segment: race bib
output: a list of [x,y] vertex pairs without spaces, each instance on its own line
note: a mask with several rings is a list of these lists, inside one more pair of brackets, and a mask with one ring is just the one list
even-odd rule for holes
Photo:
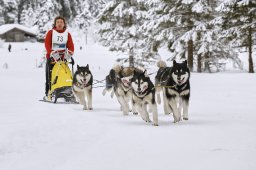
[[57,50],[64,50],[66,49],[66,45],[68,40],[68,31],[66,30],[65,32],[61,33],[57,32],[56,30],[52,30],[52,50],[56,51]]

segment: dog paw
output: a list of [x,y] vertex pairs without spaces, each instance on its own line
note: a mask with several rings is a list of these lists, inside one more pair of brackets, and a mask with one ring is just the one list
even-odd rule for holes
[[128,116],[130,114],[127,112],[123,112],[123,113],[124,116]]
[[177,123],[181,121],[182,120],[174,120],[173,124],[174,123]]
[[189,120],[189,118],[187,117],[183,117],[183,120]]
[[148,122],[146,123],[150,123],[153,122],[149,119],[144,121]]
[[174,123],[178,123],[179,122],[183,120],[181,118],[177,118],[175,119],[174,117]]
[[104,97],[106,93],[106,89],[104,89],[102,93],[102,94]]
[[138,113],[137,112],[133,112],[133,115],[138,115]]
[[87,110],[87,107],[83,107],[83,110]]
[[153,126],[159,126],[158,123],[153,123]]
[[93,110],[94,109],[90,107],[89,110]]

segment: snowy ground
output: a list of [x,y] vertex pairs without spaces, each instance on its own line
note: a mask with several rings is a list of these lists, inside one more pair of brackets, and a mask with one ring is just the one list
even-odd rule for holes
[[[1,91],[0,104],[0,170],[7,170],[140,170],[144,169],[153,170],[173,169],[178,170],[198,170],[202,169],[213,170],[256,170],[255,158],[256,152],[256,115],[255,111],[256,91],[256,74],[238,73],[199,74],[193,73],[191,79],[192,92],[189,112],[190,120],[176,124],[172,123],[172,117],[164,115],[162,107],[158,106],[159,114],[159,126],[155,127],[142,121],[140,117],[132,115],[122,116],[116,99],[111,99],[109,94],[103,97],[101,93],[103,89],[97,88],[93,90],[93,111],[83,111],[80,105],[68,105],[43,103],[38,101],[44,94],[44,68],[36,68],[36,63],[42,54],[43,45],[38,43],[13,43],[13,52],[7,53],[7,44],[4,44],[4,48],[0,48],[0,76],[1,80],[0,87]],[[104,78],[112,66],[116,56],[96,44],[91,44],[80,50],[76,47],[76,62],[81,65],[90,64],[95,79],[100,80]],[[3,68],[4,63],[8,63],[8,69]]]

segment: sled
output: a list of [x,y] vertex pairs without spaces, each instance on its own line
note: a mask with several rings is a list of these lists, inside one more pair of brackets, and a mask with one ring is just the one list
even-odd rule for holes
[[[52,101],[48,100],[46,100],[50,102],[57,103],[58,98],[64,98],[66,102],[71,103],[76,103],[76,100],[74,95],[72,91],[73,71],[74,60],[73,59],[66,51],[62,53],[55,51],[54,50],[51,54],[51,58],[53,58],[54,62],[50,63],[54,65],[51,72],[50,88],[48,96],[50,96]],[[72,64],[72,73],[71,71],[68,65],[68,64]],[[67,61],[71,59],[71,62]]]

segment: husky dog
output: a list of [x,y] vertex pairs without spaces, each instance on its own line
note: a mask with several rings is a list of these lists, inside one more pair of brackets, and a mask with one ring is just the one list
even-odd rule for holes
[[133,77],[131,81],[132,91],[133,92],[132,101],[135,109],[141,116],[143,120],[147,122],[151,122],[150,118],[149,117],[149,113],[147,112],[153,112],[153,124],[156,126],[158,126],[158,117],[157,106],[155,100],[155,88],[149,77],[146,72],[146,69],[144,72],[140,71],[141,72],[135,71],[134,72]]
[[184,120],[188,120],[188,112],[190,93],[190,81],[189,83],[190,73],[189,69],[187,66],[187,61],[181,62],[183,63],[177,63],[174,59],[173,63],[173,67],[167,67],[165,62],[163,61],[159,61],[157,65],[158,65],[159,69],[155,78],[155,84],[157,93],[157,99],[159,104],[161,103],[160,99],[160,95],[159,93],[162,89],[163,93],[164,109],[165,114],[169,114],[173,111],[174,123],[181,121],[181,115],[183,110],[183,118]]
[[[73,93],[76,98],[77,101],[84,106],[83,109],[86,110],[92,110],[92,92],[93,74],[92,76],[90,69],[89,71],[89,66],[88,64],[84,67],[79,67],[81,66],[77,65],[77,70],[74,75],[73,78],[73,82],[72,87]],[[86,102],[85,97],[87,97],[88,107],[86,103]]]
[[114,93],[117,98],[117,99],[121,106],[121,110],[122,110],[124,115],[128,115],[129,111],[131,111],[135,114],[137,114],[134,109],[135,108],[130,109],[129,104],[131,101],[132,97],[131,84],[131,80],[133,75],[133,71],[135,70],[139,70],[137,68],[129,67],[123,67],[119,65],[115,65],[110,71],[109,75],[106,76],[106,87],[103,91],[102,94],[105,95],[106,93],[106,91],[112,91],[112,92],[111,96],[112,98]]
[[113,98],[114,92],[114,85],[116,84],[117,80],[116,73],[114,69],[111,69],[109,75],[107,75],[105,79],[106,81],[106,86],[102,93],[104,97],[107,91],[111,91],[112,90],[111,94],[111,98]]

